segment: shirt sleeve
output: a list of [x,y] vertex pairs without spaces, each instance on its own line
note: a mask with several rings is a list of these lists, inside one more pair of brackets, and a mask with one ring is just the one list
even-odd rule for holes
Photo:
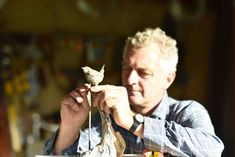
[[[85,128],[80,130],[80,135],[78,139],[70,146],[66,148],[62,151],[62,155],[74,155],[82,153],[89,150],[89,146],[88,148],[89,142],[89,131],[87,127]],[[95,147],[101,140],[101,126],[99,114],[95,114],[93,118],[92,119],[91,138],[91,148]],[[54,146],[58,131],[56,131],[51,137],[50,139],[45,142],[44,149],[44,155],[56,155],[54,150]]]
[[155,150],[174,155],[174,156],[189,157],[195,156],[200,157],[220,157],[224,148],[222,141],[215,135],[213,126],[210,119],[209,115],[206,110],[203,106],[196,102],[193,102],[188,105],[181,105],[184,107],[179,107],[178,106],[176,110],[170,111],[174,113],[165,120],[159,118],[155,119],[147,117],[145,117],[144,126],[144,143],[147,148],[151,150]]

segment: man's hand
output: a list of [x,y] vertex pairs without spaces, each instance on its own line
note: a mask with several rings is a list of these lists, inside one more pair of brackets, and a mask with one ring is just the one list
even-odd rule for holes
[[61,102],[60,114],[61,116],[61,122],[55,146],[55,153],[60,154],[63,149],[71,145],[75,141],[78,136],[78,133],[80,129],[86,120],[87,119],[90,108],[88,103],[87,96],[89,87],[90,86],[86,85],[84,86],[76,89],[69,93]]
[[121,126],[127,129],[128,130],[133,123],[133,118],[134,114],[131,110],[128,99],[128,95],[126,89],[126,88],[120,86],[106,85],[97,85],[99,86],[94,86],[90,89],[93,95],[93,105],[96,106],[97,106],[106,113],[108,114],[112,114],[113,117],[116,123]]
[[75,128],[79,129],[83,124],[86,120],[88,115],[89,110],[90,110],[87,98],[88,88],[88,87],[84,86],[86,87],[81,87],[71,92],[62,100],[61,104],[61,108],[60,112],[61,116],[61,125],[67,127],[71,127],[72,124]]

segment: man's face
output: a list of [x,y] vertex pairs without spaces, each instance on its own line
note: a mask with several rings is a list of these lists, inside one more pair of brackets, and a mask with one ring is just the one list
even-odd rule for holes
[[128,94],[130,104],[134,107],[148,107],[150,108],[154,106],[159,103],[162,98],[163,94],[165,90],[164,85],[166,78],[162,70],[159,65],[157,53],[156,51],[159,51],[157,45],[153,45],[146,47],[137,49],[127,48],[123,61],[122,76],[122,84],[126,87]]

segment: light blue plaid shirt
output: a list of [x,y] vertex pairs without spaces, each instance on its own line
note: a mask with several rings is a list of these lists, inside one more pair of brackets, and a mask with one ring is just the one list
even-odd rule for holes
[[[126,148],[125,153],[137,154],[141,154],[146,147],[150,150],[158,151],[170,154],[173,156],[188,157],[220,157],[224,148],[222,141],[215,135],[214,128],[208,113],[202,105],[195,101],[189,100],[179,101],[167,96],[169,95],[166,92],[160,104],[151,115],[144,117],[144,138],[142,139],[136,136],[127,130],[123,128],[116,125],[114,120],[112,124],[115,130],[120,132],[126,143]],[[79,139],[72,145],[64,150],[63,151],[63,155],[73,155],[77,153],[81,153],[88,150],[88,129],[83,129],[85,130],[81,130]],[[91,146],[93,147],[100,143],[101,138],[101,126],[99,114],[96,114],[93,118],[91,135],[92,133],[91,142]],[[45,150],[45,154],[54,154],[53,146],[57,133],[55,133],[50,140],[46,142],[44,150]]]

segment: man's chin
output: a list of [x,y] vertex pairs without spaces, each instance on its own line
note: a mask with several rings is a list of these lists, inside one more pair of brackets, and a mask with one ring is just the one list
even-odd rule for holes
[[142,103],[141,102],[141,100],[140,99],[135,97],[136,96],[129,96],[129,100],[130,104],[135,105]]

